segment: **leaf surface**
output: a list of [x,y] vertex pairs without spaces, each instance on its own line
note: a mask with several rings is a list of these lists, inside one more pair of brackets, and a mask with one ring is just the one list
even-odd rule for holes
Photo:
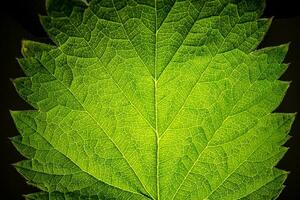
[[40,188],[42,192],[26,195],[27,199],[158,199],[164,200],[187,199],[275,199],[282,189],[288,172],[273,168],[288,149],[283,146],[294,118],[294,114],[273,112],[281,102],[290,83],[278,80],[288,66],[282,63],[288,49],[288,44],[256,50],[269,27],[272,19],[260,19],[264,6],[264,0],[243,1],[239,0],[94,0],[89,1],[71,0],[47,0],[48,16],[40,16],[41,23],[55,44],[51,45],[30,41],[23,41],[22,52],[24,57],[18,60],[27,77],[14,79],[16,90],[36,110],[11,112],[20,134],[12,139],[17,149],[28,159],[15,164],[18,171],[33,185]]

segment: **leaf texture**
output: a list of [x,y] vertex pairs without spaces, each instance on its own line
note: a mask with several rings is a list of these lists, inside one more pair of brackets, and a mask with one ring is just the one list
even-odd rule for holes
[[205,200],[222,199],[275,199],[281,191],[288,173],[274,167],[288,149],[283,146],[287,138],[295,114],[273,112],[283,99],[289,84],[278,79],[288,67],[283,61],[288,49],[288,45],[256,49],[270,26],[271,19],[260,19],[265,4],[263,0],[162,0],[46,0],[48,15],[39,17],[43,26],[56,45],[51,45],[30,41],[22,41],[22,57],[18,61],[27,76],[13,80],[17,91],[35,110],[10,112],[21,135],[12,138],[13,145],[28,159],[15,164],[16,169],[33,185],[43,191],[25,196],[29,199],[149,199],[164,200],[201,199]]

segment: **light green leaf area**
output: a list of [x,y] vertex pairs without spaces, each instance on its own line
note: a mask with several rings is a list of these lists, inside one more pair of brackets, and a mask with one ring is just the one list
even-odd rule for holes
[[24,57],[18,60],[27,76],[13,80],[19,95],[37,110],[11,112],[20,134],[12,139],[15,146],[27,159],[16,164],[16,169],[32,184],[43,191],[27,195],[26,199],[49,199],[53,200],[74,199],[117,199],[196,200],[275,199],[281,191],[288,172],[274,168],[287,150],[284,146],[295,114],[273,113],[283,98],[290,83],[278,80],[288,66],[282,62],[288,49],[288,44],[256,50],[270,25],[272,19],[260,19],[264,6],[264,0],[93,0],[89,1],[47,0],[48,16],[41,16],[41,23],[56,45],[55,46],[24,40],[22,50]]

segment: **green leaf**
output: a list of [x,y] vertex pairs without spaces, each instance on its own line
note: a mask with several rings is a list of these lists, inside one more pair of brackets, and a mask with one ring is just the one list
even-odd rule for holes
[[274,168],[287,150],[283,145],[287,139],[295,114],[273,113],[283,98],[290,83],[278,80],[288,66],[282,63],[288,49],[288,44],[256,50],[270,25],[272,19],[260,19],[264,6],[264,0],[176,0],[94,0],[88,1],[72,0],[48,0],[46,4],[48,15],[39,17],[43,26],[56,45],[54,46],[31,41],[23,41],[22,53],[24,57],[18,60],[27,76],[13,80],[18,93],[36,109],[29,111],[12,111],[12,116],[21,135],[12,138],[13,145],[28,159],[15,164],[16,169],[33,185],[43,191],[27,195],[27,199],[158,199],[164,200],[183,199],[229,200],[238,199],[275,199],[281,191],[288,172]]

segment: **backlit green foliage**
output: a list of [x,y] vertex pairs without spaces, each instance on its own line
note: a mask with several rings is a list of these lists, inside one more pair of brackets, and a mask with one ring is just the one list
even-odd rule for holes
[[260,19],[264,6],[264,0],[93,0],[89,1],[71,0],[47,0],[48,16],[41,16],[42,24],[56,46],[30,41],[23,41],[22,53],[24,57],[18,60],[27,76],[13,80],[18,93],[37,110],[29,111],[12,111],[12,115],[20,134],[12,139],[15,146],[27,159],[16,164],[16,169],[33,185],[40,188],[42,192],[26,195],[28,199],[128,199],[194,200],[275,199],[282,189],[287,173],[274,167],[288,149],[283,146],[295,114],[273,113],[282,100],[290,83],[277,80],[288,66],[282,63],[289,46],[285,45],[255,50],[271,24],[271,19]]

